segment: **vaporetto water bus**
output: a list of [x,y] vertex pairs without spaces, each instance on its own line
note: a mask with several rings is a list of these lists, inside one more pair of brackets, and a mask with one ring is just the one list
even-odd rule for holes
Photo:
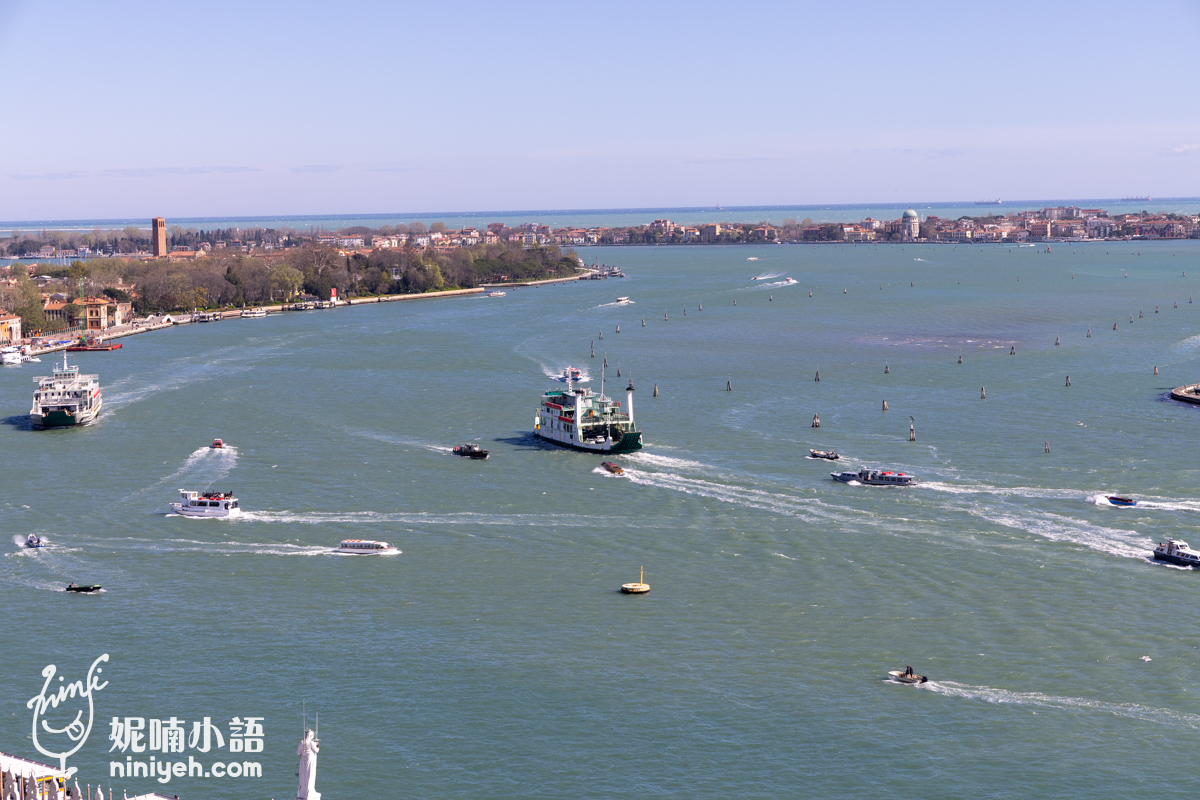
[[917,484],[920,480],[914,476],[905,473],[888,470],[880,471],[865,469],[855,472],[830,473],[835,480],[846,483],[855,482],[865,485],[880,486],[905,486]]
[[626,390],[625,408],[605,395],[602,375],[601,391],[597,395],[587,388],[575,388],[569,378],[566,389],[552,390],[544,394],[535,419],[535,435],[556,444],[590,452],[615,453],[635,451],[642,448],[641,432],[637,428],[634,420],[632,402],[634,388],[631,379]]
[[80,375],[78,365],[68,365],[67,358],[64,353],[62,365],[54,367],[52,376],[34,378],[39,385],[34,394],[30,415],[31,424],[36,428],[68,427],[86,425],[94,421],[102,407],[103,401],[97,375]]
[[183,516],[196,517],[213,517],[218,518],[238,516],[241,512],[237,498],[230,492],[199,492],[180,489],[181,502],[169,503],[172,512]]
[[340,545],[334,552],[355,555],[378,555],[397,554],[402,552],[385,541],[379,541],[355,539],[346,539],[341,541]]

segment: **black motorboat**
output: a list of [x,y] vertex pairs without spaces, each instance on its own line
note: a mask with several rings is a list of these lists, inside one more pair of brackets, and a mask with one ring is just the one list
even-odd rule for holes
[[835,451],[827,451],[810,449],[810,456],[817,459],[836,460],[840,460],[840,455]]
[[473,443],[454,447],[452,452],[456,455],[473,459],[487,459],[489,455],[489,451],[481,448]]
[[100,592],[102,588],[101,585],[79,585],[73,582],[64,589],[68,592],[93,594]]

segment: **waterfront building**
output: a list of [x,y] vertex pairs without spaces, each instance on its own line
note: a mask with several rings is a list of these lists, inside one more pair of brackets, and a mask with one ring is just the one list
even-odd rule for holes
[[12,344],[22,339],[21,317],[15,314],[0,312],[0,343],[8,344]]
[[918,215],[914,210],[908,209],[903,214],[901,218],[900,232],[902,240],[909,241],[915,241],[919,236],[919,230],[920,224]]
[[156,217],[152,219],[151,243],[151,249],[153,257],[161,257],[167,255],[168,250],[167,245],[165,219],[161,217]]

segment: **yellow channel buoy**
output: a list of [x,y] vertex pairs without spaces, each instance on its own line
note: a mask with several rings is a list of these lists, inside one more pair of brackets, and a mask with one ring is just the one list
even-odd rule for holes
[[629,594],[639,594],[648,593],[650,590],[649,584],[644,583],[644,568],[639,567],[639,582],[635,583],[629,583],[621,585],[621,592]]

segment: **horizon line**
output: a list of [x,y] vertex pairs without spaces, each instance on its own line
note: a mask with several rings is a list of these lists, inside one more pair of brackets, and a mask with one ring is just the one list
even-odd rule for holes
[[[181,216],[166,219],[181,223],[223,220],[234,222],[250,222],[258,220],[282,221],[316,219],[363,219],[497,216],[548,214],[552,215],[632,213],[641,212],[720,212],[770,210],[775,211],[798,210],[826,210],[864,208],[914,208],[944,206],[970,206],[983,203],[990,207],[997,207],[992,201],[972,200],[924,201],[907,203],[883,202],[743,205],[723,207],[712,206],[642,206],[599,208],[526,209],[416,212],[357,212],[289,214],[218,215]],[[142,217],[68,218],[33,220],[0,220],[0,228],[47,227],[57,224],[127,223],[139,219],[149,220],[160,214]],[[1001,206],[1038,205],[1056,203],[1140,202],[1138,199],[1108,198],[1053,198],[1004,201]],[[1155,197],[1145,202],[1165,202],[1200,201],[1200,197]]]

